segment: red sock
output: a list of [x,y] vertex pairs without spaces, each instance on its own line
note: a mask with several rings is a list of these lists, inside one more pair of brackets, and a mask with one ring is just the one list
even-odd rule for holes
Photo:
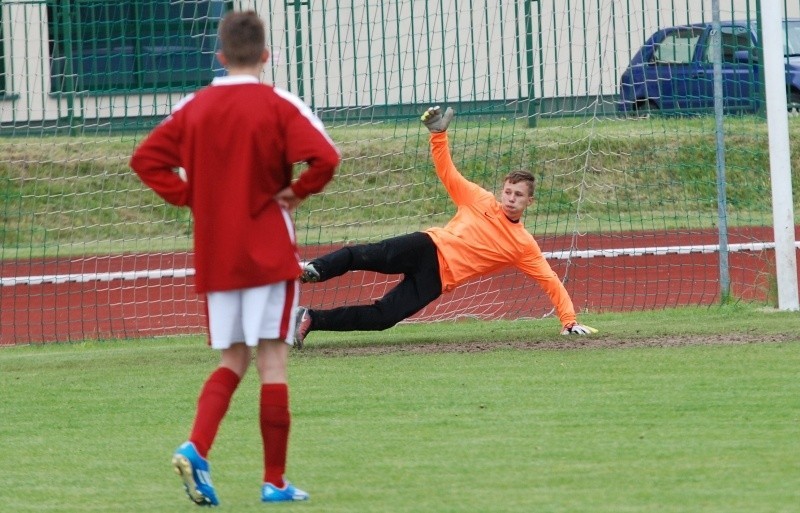
[[241,378],[230,369],[225,367],[218,367],[207,379],[199,395],[197,408],[194,422],[189,439],[195,446],[199,454],[206,459],[216,436],[219,426],[229,407],[232,396],[239,384]]
[[291,421],[288,399],[288,385],[284,383],[273,383],[271,384],[262,384],[260,402],[260,423],[264,452],[264,481],[272,484],[282,489],[285,485],[283,478],[286,465],[288,441]]

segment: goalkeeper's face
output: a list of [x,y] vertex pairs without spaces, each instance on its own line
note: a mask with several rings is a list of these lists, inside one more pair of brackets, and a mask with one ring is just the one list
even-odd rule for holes
[[533,203],[533,198],[528,184],[523,181],[513,183],[506,181],[503,186],[500,200],[501,206],[505,214],[510,220],[515,221],[519,220],[527,207]]

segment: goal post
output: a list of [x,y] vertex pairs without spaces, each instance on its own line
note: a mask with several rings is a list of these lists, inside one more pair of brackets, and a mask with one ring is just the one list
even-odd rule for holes
[[789,128],[786,113],[787,108],[786,87],[784,79],[786,59],[784,45],[785,41],[780,36],[783,32],[782,27],[782,10],[777,2],[761,2],[765,85],[767,105],[767,116],[769,140],[769,157],[773,211],[773,225],[775,241],[776,274],[778,293],[778,307],[782,310],[800,310],[798,294],[796,242],[789,140]]

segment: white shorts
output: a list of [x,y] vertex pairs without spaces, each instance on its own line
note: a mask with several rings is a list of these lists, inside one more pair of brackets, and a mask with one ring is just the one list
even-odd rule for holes
[[256,347],[260,339],[280,339],[292,346],[294,342],[295,312],[299,297],[299,282],[295,280],[257,287],[227,291],[207,293],[207,301],[210,344],[213,349],[226,349],[235,343],[243,342],[252,347]]

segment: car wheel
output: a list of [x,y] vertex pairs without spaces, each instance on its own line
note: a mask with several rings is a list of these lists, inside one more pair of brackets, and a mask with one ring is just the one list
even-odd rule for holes
[[787,105],[789,113],[800,113],[800,91],[794,90],[790,90],[787,99]]
[[657,104],[651,100],[645,100],[640,100],[635,103],[633,111],[637,117],[648,117],[652,114],[657,113],[659,109]]

